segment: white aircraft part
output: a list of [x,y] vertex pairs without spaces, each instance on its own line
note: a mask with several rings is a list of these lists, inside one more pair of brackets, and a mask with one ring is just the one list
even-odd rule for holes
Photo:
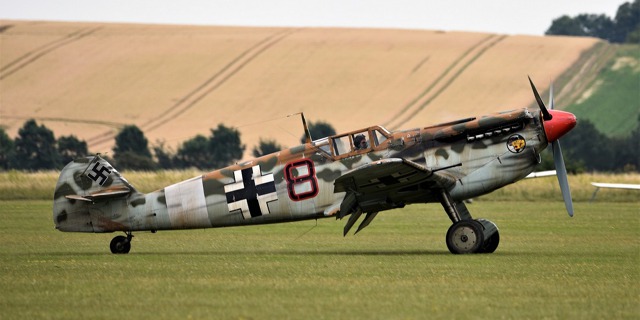
[[596,187],[596,188],[589,202],[593,202],[600,188],[606,188],[621,189],[636,190],[640,190],[640,184],[629,184],[607,183],[602,183],[592,182],[591,184]]
[[176,228],[180,227],[189,228],[212,227],[211,223],[209,219],[207,209],[202,180],[202,177],[200,176],[165,188],[165,193],[168,213],[172,227]]
[[557,170],[548,170],[550,171],[533,172],[526,176],[525,178],[537,178],[542,177],[553,176],[557,174],[556,171]]
[[640,190],[640,184],[627,184],[607,183],[600,183],[592,182],[591,184],[596,187],[601,188],[610,188],[623,189],[627,189]]

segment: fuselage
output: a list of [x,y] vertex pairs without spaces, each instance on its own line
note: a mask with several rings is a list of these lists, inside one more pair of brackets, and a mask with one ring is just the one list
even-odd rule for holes
[[[334,192],[334,181],[345,173],[372,162],[387,158],[400,158],[410,160],[432,170],[452,177],[456,182],[449,187],[450,196],[457,201],[479,196],[519,180],[529,174],[540,161],[539,153],[548,145],[539,112],[520,109],[477,118],[471,118],[429,127],[389,132],[379,125],[325,138],[221,169],[145,194],[137,192],[93,202],[73,201],[69,195],[74,193],[81,196],[89,191],[74,178],[83,166],[78,163],[68,165],[62,172],[56,190],[53,218],[57,229],[62,231],[101,232],[205,228],[273,223],[330,217],[337,215],[345,192]],[[389,209],[415,203],[438,202],[433,195],[418,186],[404,190],[407,194],[402,203],[389,202]]]

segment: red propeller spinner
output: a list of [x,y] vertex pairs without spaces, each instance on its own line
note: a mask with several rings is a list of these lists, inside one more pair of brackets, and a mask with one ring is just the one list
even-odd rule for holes
[[575,127],[576,123],[576,118],[574,114],[568,112],[556,110],[549,110],[548,112],[551,114],[552,118],[544,121],[544,128],[548,143],[549,142],[553,142],[557,140]]

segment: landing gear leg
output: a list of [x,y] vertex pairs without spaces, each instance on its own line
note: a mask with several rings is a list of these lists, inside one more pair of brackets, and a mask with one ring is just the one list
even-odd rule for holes
[[126,233],[126,237],[124,236],[117,236],[113,238],[110,244],[110,249],[113,254],[128,254],[131,248],[131,241],[133,237],[131,231],[128,231],[124,233]]

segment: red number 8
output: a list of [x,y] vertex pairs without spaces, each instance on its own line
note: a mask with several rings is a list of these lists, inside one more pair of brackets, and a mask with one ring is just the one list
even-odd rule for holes
[[306,159],[291,162],[286,165],[284,169],[284,174],[287,184],[288,193],[291,200],[296,201],[300,201],[313,198],[318,194],[318,184],[315,175],[315,170],[313,161]]

